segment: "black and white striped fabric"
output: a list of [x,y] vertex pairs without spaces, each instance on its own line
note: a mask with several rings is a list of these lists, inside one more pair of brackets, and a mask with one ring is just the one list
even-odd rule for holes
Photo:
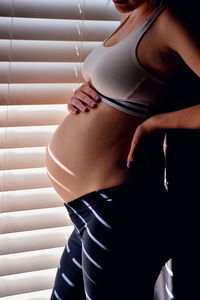
[[[173,288],[173,276],[174,276],[172,268],[172,259],[171,259],[167,262],[166,262],[161,271],[156,283],[154,291],[154,300],[169,300],[174,299]],[[164,171],[164,184],[166,191],[168,191],[168,187],[169,183],[168,184],[167,167],[167,134],[165,134],[163,145],[163,150],[165,162]],[[169,216],[168,221],[167,219],[168,225],[171,221],[170,217],[171,213],[171,209],[170,204],[167,209]],[[171,231],[170,233],[171,226],[169,226],[169,234],[171,237]],[[172,240],[168,240],[169,243],[172,243]],[[168,239],[168,236],[166,236],[166,239]]]
[[[164,198],[166,195],[164,190],[157,193],[152,190],[142,192],[137,184],[133,185],[124,184],[89,193],[69,203],[64,203],[74,224],[75,228],[64,250],[57,273],[54,287],[52,293],[51,300],[61,299],[62,300],[108,300],[113,299],[117,300],[122,299],[153,299],[154,287],[157,278],[162,267],[169,259],[169,250],[166,243],[165,234],[160,235],[156,228],[164,216],[163,211],[165,204]],[[154,193],[152,196],[153,201],[149,203],[149,198],[146,193]],[[163,226],[163,234],[165,230],[166,219]],[[144,212],[144,205],[149,209]]]

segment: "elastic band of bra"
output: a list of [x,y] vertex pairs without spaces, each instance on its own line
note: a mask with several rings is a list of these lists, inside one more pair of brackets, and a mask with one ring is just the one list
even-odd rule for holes
[[[122,100],[117,100],[119,101],[110,98],[104,95],[94,88],[97,93],[101,96],[113,103],[124,108],[129,110],[130,111],[134,112],[147,116],[147,117],[153,114],[153,105],[151,108],[149,104],[139,103],[134,101],[134,98],[132,102],[130,101],[124,101],[124,104],[120,102],[118,102]],[[137,108],[133,107],[129,107],[131,106],[125,104],[126,102],[130,104],[133,104],[138,107]]]

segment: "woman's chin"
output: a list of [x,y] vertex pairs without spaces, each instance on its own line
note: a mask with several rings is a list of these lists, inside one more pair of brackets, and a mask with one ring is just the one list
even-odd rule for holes
[[118,3],[116,2],[114,3],[117,10],[121,13],[127,13],[133,10],[134,9],[129,7],[127,3]]

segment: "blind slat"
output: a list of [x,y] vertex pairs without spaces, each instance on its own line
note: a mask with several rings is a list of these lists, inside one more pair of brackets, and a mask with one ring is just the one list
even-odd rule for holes
[[[35,147],[39,147],[46,146],[55,131],[57,127],[57,125],[53,126],[37,126],[15,127],[10,127],[6,128],[6,132],[3,128],[0,132],[1,136],[0,145],[0,149],[4,149],[5,147],[4,141],[6,140],[6,147],[9,148],[14,148]],[[31,135],[31,140],[30,138]]]
[[[49,290],[44,290],[35,292],[16,295],[13,296],[1,297],[1,300],[49,300],[51,295],[51,290],[53,289],[47,289]],[[54,272],[53,270],[50,272]]]
[[81,63],[44,63],[30,62],[26,63],[22,62],[12,62],[9,69],[9,62],[0,62],[0,69],[3,69],[0,73],[0,82],[5,84],[6,83],[48,83],[78,83],[83,80],[81,72]]
[[61,123],[62,120],[66,117],[68,113],[67,109],[67,105],[57,105],[53,104],[55,105],[48,105],[16,106],[3,107],[1,108],[0,117],[1,117],[0,122],[0,126],[4,126],[6,119],[6,124],[8,127],[25,126],[34,126],[53,125]]
[[[34,147],[30,148],[26,147],[28,148],[5,149],[5,150],[0,149],[0,170],[6,170],[30,168],[37,168],[42,167],[44,166],[45,156],[45,147]],[[34,161],[33,159],[34,156]]]
[[[96,48],[99,42],[84,42],[84,43],[77,41],[57,41],[56,43],[53,41],[40,41],[12,40],[12,61],[18,62],[16,61],[48,62],[78,62],[83,61],[90,52],[95,48]],[[10,46],[11,40],[0,40],[0,61],[9,61],[10,53]]]
[[25,189],[29,189],[47,187],[51,186],[51,184],[47,175],[47,173],[46,168],[33,168],[29,169],[11,170],[4,171],[6,172],[0,171],[0,180],[3,176],[4,174],[3,186],[0,186],[0,191],[7,191]]
[[0,18],[0,29],[1,27],[0,34],[0,39],[10,39],[11,37],[11,24],[12,26],[11,20],[13,19],[9,18],[6,18],[6,17],[4,18]]
[[13,254],[4,255],[0,257],[0,266],[1,264],[0,272],[0,276],[3,276],[15,274],[40,270],[45,269],[56,268],[58,265],[60,256],[61,256],[63,250],[63,246],[58,248],[46,249],[42,250],[38,250]]
[[[48,270],[43,270],[32,272],[23,273],[19,274],[4,276],[1,279],[2,286],[0,290],[0,297],[11,295],[14,295],[28,292],[37,291],[43,289],[48,289],[52,287],[52,286],[56,271],[56,269],[46,269]],[[41,284],[42,281],[42,286]]]
[[3,196],[1,202],[1,212],[21,211],[24,210],[36,209],[54,207],[63,206],[63,201],[58,195],[52,187],[48,187],[50,188],[38,188],[25,190],[21,190],[7,191],[3,193]]
[[72,225],[68,213],[67,215],[65,207],[59,207],[57,208],[39,209],[23,211],[13,212],[1,213],[0,218],[0,222],[1,226],[0,230],[0,234],[15,232],[20,232],[24,231],[41,229],[66,226],[67,225]]
[[[42,0],[42,2],[39,0],[30,1],[24,0],[15,0],[13,9],[15,17],[42,18],[70,19],[82,18],[76,2],[77,1],[55,0]],[[119,13],[113,9],[113,5],[111,1],[106,8],[107,0],[102,0],[97,2],[93,0],[85,0],[85,5],[87,8],[84,15],[84,19],[92,19],[96,20],[100,19],[104,20],[119,19]],[[0,0],[0,10],[2,16],[10,16],[12,9],[12,0]],[[83,8],[84,4],[83,0],[80,0],[80,7]]]
[[23,252],[44,249],[55,248],[64,246],[72,231],[74,227],[72,226],[67,226],[63,227],[37,230],[14,233],[1,234],[0,239],[0,255],[7,254]]
[[12,23],[12,19],[4,17],[5,18],[0,18],[0,27],[2,27],[0,33],[0,39],[10,39],[11,35],[11,25],[13,29],[12,32],[12,38],[19,40],[30,40],[30,36],[33,41],[34,40],[67,41],[78,41],[82,40],[83,35],[85,41],[99,41],[103,40],[116,28],[119,23],[118,21],[93,21],[89,20],[84,22],[80,20],[66,20],[40,19],[18,18],[13,18],[13,25]]
[[0,8],[1,16],[9,16],[11,15],[12,5],[12,0],[1,0],[0,3]]
[[9,61],[10,55],[10,46],[11,40],[0,40],[0,61]]
[[[26,293],[21,294],[12,296],[1,297],[1,300],[49,300],[50,298],[52,289],[47,289],[49,290],[43,290],[34,292]],[[53,273],[53,270],[52,271]]]
[[[78,88],[79,84],[72,84],[68,83],[64,84],[31,84],[25,83],[27,84],[11,84],[9,88],[9,99],[8,96],[8,84],[0,84],[0,97],[2,105],[30,105],[45,104],[62,104],[60,103],[67,104],[69,97],[71,97],[74,89]],[[3,112],[3,106],[1,108]]]

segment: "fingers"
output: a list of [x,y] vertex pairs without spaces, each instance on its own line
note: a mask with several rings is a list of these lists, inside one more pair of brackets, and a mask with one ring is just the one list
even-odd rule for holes
[[150,137],[152,142],[152,135],[151,135],[157,128],[157,119],[156,115],[152,117],[147,119],[138,126],[135,131],[133,136],[129,152],[127,159],[127,167],[130,167],[141,149],[147,146],[148,148],[150,144],[149,136]]
[[69,103],[67,106],[68,113],[69,112],[74,114],[78,114],[79,112],[79,110],[71,104]]
[[81,107],[83,106],[80,104],[81,103],[73,100],[75,100],[74,98],[78,99],[84,106],[85,103],[88,107],[93,108],[97,107],[97,102],[101,101],[100,100],[100,98],[96,91],[88,85],[84,84],[81,87],[75,91],[73,96],[72,99],[73,103],[71,103],[75,106],[78,105]]
[[75,106],[76,106],[81,110],[84,108],[82,107],[87,107],[87,106],[91,108],[93,108],[97,107],[97,103],[88,96],[85,94],[80,92],[76,94],[74,94],[74,95],[71,99],[71,103]]
[[73,97],[72,96],[71,101],[70,103],[77,109],[82,112],[86,112],[89,111],[88,107],[82,102],[83,101],[75,97]]
[[90,87],[90,85],[83,84],[81,88],[82,92],[89,96],[95,103],[99,101],[101,100],[99,99],[101,99],[99,95],[94,89]]
[[134,154],[136,146],[136,144],[134,138],[133,136],[133,138],[129,152],[127,159],[127,167],[130,168],[131,168],[132,165],[134,160]]
[[101,100],[100,96],[98,94],[94,89],[90,83],[85,83],[79,87],[74,93],[70,100],[70,102],[68,106],[68,111],[73,113],[77,113],[76,108],[78,111],[79,112],[88,112],[89,110],[89,108],[93,108],[97,107],[97,102],[100,102]]
[[138,149],[139,146],[141,142],[144,137],[144,131],[142,125],[138,126],[133,136],[129,152],[127,159],[127,167],[130,168],[133,164],[135,158],[135,154]]

